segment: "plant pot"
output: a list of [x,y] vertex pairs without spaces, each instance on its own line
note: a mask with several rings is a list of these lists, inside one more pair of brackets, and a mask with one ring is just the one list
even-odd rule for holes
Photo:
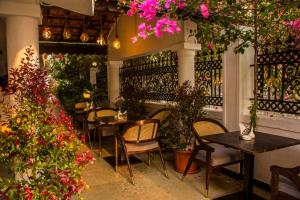
[[[175,150],[174,152],[175,158],[175,170],[180,173],[184,173],[184,171],[186,167],[192,153],[192,151],[179,151]],[[196,163],[194,162],[193,162],[187,173],[190,174],[198,172],[198,167]]]

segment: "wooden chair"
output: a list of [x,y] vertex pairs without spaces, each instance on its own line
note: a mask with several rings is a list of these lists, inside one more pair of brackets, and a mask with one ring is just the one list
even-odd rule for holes
[[182,180],[185,177],[193,161],[197,159],[204,163],[206,166],[206,196],[208,196],[209,184],[210,179],[212,174],[215,170],[227,165],[235,164],[236,163],[240,163],[240,173],[244,172],[243,171],[243,157],[240,151],[230,148],[228,148],[222,145],[214,143],[210,143],[200,138],[203,136],[221,133],[228,132],[226,128],[222,124],[215,120],[206,118],[193,122],[193,129],[195,136],[196,140],[195,147],[192,153],[183,175]]
[[[116,127],[112,126],[103,123],[102,124],[100,119],[100,121],[100,125],[97,126],[97,127],[100,131],[99,133],[97,129],[97,131],[99,138],[99,151],[101,158],[102,156],[102,139],[103,137],[112,136],[116,134],[117,132]],[[106,117],[114,117],[116,114],[117,116],[117,110],[112,108],[101,108],[96,111],[96,116],[97,118]]]
[[155,119],[150,119],[146,120],[141,120],[136,122],[130,126],[126,129],[124,131],[122,135],[119,135],[119,139],[121,142],[124,152],[126,160],[128,165],[128,169],[131,177],[132,184],[134,184],[133,174],[132,171],[129,158],[132,155],[136,154],[147,153],[155,151],[159,152],[163,168],[164,168],[165,176],[168,177],[166,168],[159,144],[156,137],[157,129],[159,125],[159,120]]
[[90,110],[89,110],[84,121],[84,125],[83,127],[84,131],[88,137],[89,141],[90,148],[93,149],[93,147],[91,139],[91,131],[92,131],[94,136],[94,140],[95,140],[95,136],[97,131],[97,124],[96,117],[96,113],[98,109],[92,109]]
[[82,115],[82,113],[86,107],[86,102],[79,102],[75,104],[74,107],[75,108],[74,119],[75,124],[79,125],[78,124],[80,120],[82,127],[84,122],[84,117],[86,116]]
[[[163,109],[160,109],[154,113],[150,116],[150,119],[157,119],[160,121],[160,125],[161,124],[170,116],[171,112],[170,110],[166,108],[161,108]],[[158,138],[160,145],[162,149],[162,150],[166,149],[167,146],[165,142],[164,143],[165,138],[160,132],[158,129]],[[150,161],[150,155],[149,157],[149,163]]]
[[171,112],[169,109],[165,108],[161,109],[157,111],[150,116],[150,119],[158,119],[160,122],[161,123],[167,119]]
[[271,200],[300,200],[300,166],[299,166],[292,168],[285,168],[277,166],[271,166],[270,170],[271,170],[272,174],[271,183]]

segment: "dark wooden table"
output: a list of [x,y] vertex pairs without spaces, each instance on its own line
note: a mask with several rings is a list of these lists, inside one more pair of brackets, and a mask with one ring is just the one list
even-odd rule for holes
[[[119,119],[118,119],[113,116],[109,116],[105,117],[100,117],[97,119],[100,123],[99,122],[100,126],[104,125],[117,126],[124,125],[128,125],[133,123],[141,119],[139,118],[130,118],[130,116],[127,120]],[[118,161],[119,157],[118,148],[118,139],[117,135],[114,136],[115,154],[115,171],[117,171],[118,167]]]
[[269,134],[259,132],[255,132],[255,139],[248,141],[240,139],[240,133],[239,131],[233,132],[204,136],[202,138],[211,142],[221,144],[225,146],[240,150],[244,155],[245,162],[244,177],[244,184],[243,193],[240,198],[244,200],[252,200],[254,196],[253,195],[253,188],[254,166],[254,161],[255,155],[261,153],[283,148],[291,146],[300,144],[300,140]]

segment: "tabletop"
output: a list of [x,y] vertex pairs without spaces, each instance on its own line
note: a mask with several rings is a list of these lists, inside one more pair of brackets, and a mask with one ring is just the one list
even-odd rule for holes
[[130,118],[126,120],[122,119],[117,119],[113,116],[107,116],[105,117],[100,117],[98,118],[100,122],[106,124],[111,125],[115,125],[128,124],[136,122],[136,121],[140,119],[130,119]]
[[248,154],[252,154],[261,153],[274,150],[283,148],[300,144],[300,140],[286,137],[269,134],[260,132],[255,132],[255,139],[248,141],[240,139],[240,131],[234,131],[236,132],[231,132],[206,136],[200,137],[211,142],[217,143],[220,144],[237,149],[238,149]]

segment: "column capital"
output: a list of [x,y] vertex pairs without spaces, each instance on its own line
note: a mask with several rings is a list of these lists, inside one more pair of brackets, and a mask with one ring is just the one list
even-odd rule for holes
[[39,19],[42,19],[41,9],[39,4],[33,3],[25,3],[10,1],[0,1],[0,17],[1,15],[8,16],[20,16],[31,17]]
[[170,49],[174,51],[180,50],[184,49],[182,50],[201,50],[201,45],[196,43],[186,42],[180,42],[182,43],[178,43],[172,46]]
[[121,66],[123,63],[123,61],[107,61],[106,64],[112,67],[121,67]]

